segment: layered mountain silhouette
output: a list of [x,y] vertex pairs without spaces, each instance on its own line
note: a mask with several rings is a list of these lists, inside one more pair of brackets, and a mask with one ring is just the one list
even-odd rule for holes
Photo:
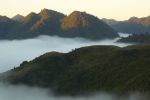
[[[96,17],[92,15],[88,14],[85,12],[74,11],[73,13],[72,13],[68,16],[63,19],[62,22],[61,26],[65,35],[72,37],[79,36],[89,38],[94,38],[92,39],[98,38],[96,39],[103,38],[112,38],[117,37],[116,31],[115,31],[102,21]],[[99,35],[100,33],[101,35],[101,36]]]
[[105,91],[114,93],[121,94],[136,92],[149,93],[150,89],[150,83],[149,79],[150,75],[150,65],[149,61],[150,57],[150,46],[142,46],[139,45],[135,46],[130,46],[121,48],[114,46],[96,46],[84,47],[80,48],[68,53],[63,53],[53,52],[47,53],[31,61],[27,62],[27,61],[23,62],[20,66],[0,75],[0,80],[6,82],[16,85],[17,84],[23,84],[31,86],[36,86],[48,88],[52,89],[55,93],[71,95],[75,95],[79,94],[80,95],[84,93],[91,93],[99,91]]
[[113,25],[118,23],[120,21],[114,20],[116,19],[111,19],[103,18],[102,20],[109,25]]
[[128,20],[131,22],[132,22],[146,26],[150,26],[150,16],[141,18],[136,17],[132,17]]
[[141,34],[150,33],[150,16],[146,17],[140,18],[135,17],[131,17],[129,20],[123,21],[118,21],[110,19],[104,19],[102,20],[111,26],[111,27],[119,32],[128,33],[137,34]]
[[[37,13],[32,12],[28,15],[24,17],[20,15],[18,15],[12,18],[13,19],[6,18],[10,20],[9,21],[5,23],[1,23],[0,21],[0,24],[9,24],[9,27],[12,29],[10,30],[6,30],[10,32],[8,32],[0,33],[6,35],[0,37],[1,39],[5,38],[9,39],[13,39],[18,38],[16,39],[26,38],[30,38],[41,35],[55,35],[65,37],[81,37],[91,39],[96,39],[113,38],[118,37],[118,36],[117,32],[108,25],[98,18],[92,15],[88,14],[84,12],[75,11],[68,16],[56,11],[46,9],[42,9],[40,13],[36,14]],[[4,30],[2,29],[4,28],[0,28],[0,31]],[[7,26],[3,26],[5,28],[7,28]]]
[[44,9],[38,14],[34,13],[30,13],[29,15],[24,18],[23,25],[24,31],[27,30],[29,31],[29,33],[40,35],[42,34],[47,35],[57,35],[61,33],[62,32],[61,30],[61,26],[60,28],[61,21],[65,16],[64,14],[54,11],[46,9]]
[[0,39],[2,39],[6,38],[13,33],[17,33],[18,31],[18,27],[21,25],[19,23],[5,16],[0,16]]
[[24,16],[18,14],[11,19],[18,22],[23,22]]

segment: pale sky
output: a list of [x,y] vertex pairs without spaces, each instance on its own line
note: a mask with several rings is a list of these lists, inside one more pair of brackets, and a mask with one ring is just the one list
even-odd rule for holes
[[63,13],[68,15],[70,13],[75,10],[84,11],[99,17],[100,18],[111,18],[119,20],[125,20],[133,16],[142,17],[149,16],[150,14],[150,0],[0,0],[0,15],[6,15],[9,17],[11,17],[17,14],[26,15],[31,12],[40,12],[41,9],[45,8],[55,10]]

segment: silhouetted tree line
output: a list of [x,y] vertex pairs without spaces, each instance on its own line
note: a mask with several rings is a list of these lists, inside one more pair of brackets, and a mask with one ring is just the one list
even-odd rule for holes
[[118,42],[132,43],[138,43],[145,44],[149,44],[150,42],[150,34],[148,32],[144,34],[135,34],[131,35],[128,37],[121,38]]

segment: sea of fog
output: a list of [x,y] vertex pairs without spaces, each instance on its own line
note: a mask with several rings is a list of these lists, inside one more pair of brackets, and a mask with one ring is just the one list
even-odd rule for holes
[[128,95],[122,96],[118,96],[107,93],[101,92],[89,95],[79,96],[71,97],[73,96],[57,96],[53,95],[53,94],[50,90],[46,89],[39,88],[35,87],[19,86],[15,86],[0,84],[0,100],[149,100],[149,96],[144,94],[141,94],[137,92],[138,93],[131,93]]
[[[93,41],[80,38],[63,38],[55,36],[39,36],[39,37],[31,39],[19,40],[0,40],[0,73],[11,69],[18,66],[20,63],[26,60],[31,60],[38,56],[43,54],[47,52],[55,51],[59,52],[63,52],[65,53],[70,51],[73,49],[85,46],[96,45],[113,45],[117,46],[122,47],[130,45],[130,44],[117,43],[115,42],[119,39],[118,38],[110,40],[111,39],[107,39],[99,41]],[[4,84],[0,84],[0,100],[149,100],[145,98],[147,97],[137,93],[132,93],[129,95],[125,97],[117,97],[111,94],[102,92],[94,94],[89,96],[71,97],[67,96],[63,97],[57,97],[53,95],[51,91],[47,89],[43,89],[35,87],[19,86],[13,86]],[[129,35],[124,34],[120,34],[121,37],[126,37]]]
[[[24,61],[29,60],[27,61],[34,59],[34,58],[39,56],[47,52],[55,51],[59,52],[63,52],[65,53],[70,51],[73,49],[85,46],[96,45],[115,45],[121,47],[123,47],[128,45],[130,44],[118,43],[115,42],[119,39],[118,38],[114,39],[107,39],[99,41],[94,41],[88,40],[81,38],[63,38],[55,36],[39,36],[39,37],[31,39],[19,40],[0,40],[0,73],[11,69],[15,67],[20,66],[18,65]],[[125,37],[129,35],[127,34],[121,34],[120,32],[120,36],[123,37]]]

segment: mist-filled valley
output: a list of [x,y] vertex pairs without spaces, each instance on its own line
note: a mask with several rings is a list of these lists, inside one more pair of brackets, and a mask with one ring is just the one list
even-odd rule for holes
[[[132,44],[117,43],[115,42],[119,39],[118,38],[110,40],[111,39],[107,39],[99,41],[94,41],[88,40],[81,38],[62,38],[55,36],[40,36],[38,37],[33,39],[19,40],[1,40],[0,43],[0,50],[1,54],[0,59],[1,60],[0,65],[0,72],[4,72],[18,66],[24,61],[28,60],[28,61],[33,59],[47,52],[55,51],[60,52],[66,53],[80,47],[94,45],[113,45],[121,47],[127,46]],[[118,97],[110,93],[100,92],[89,95],[70,97],[72,96],[62,96],[64,97],[58,96],[54,96],[52,92],[48,89],[44,89],[35,87],[19,86],[15,86],[4,84],[0,84],[0,100],[148,100],[145,95],[143,96],[142,94],[138,93],[132,93],[124,97],[125,96]],[[120,34],[121,37],[126,37],[129,35]]]
[[109,93],[101,92],[93,94],[81,96],[59,96],[53,95],[53,94],[50,90],[46,89],[39,88],[35,87],[29,87],[21,85],[20,86],[16,86],[0,84],[0,100],[149,100],[148,97],[148,95],[138,93],[137,91],[137,93],[133,93],[123,96],[117,96]]
[[[130,44],[119,43],[115,43],[118,39],[119,38],[113,39],[107,39],[98,41],[94,41],[88,40],[81,38],[62,38],[55,36],[40,36],[38,37],[33,39],[19,40],[0,40],[0,50],[1,54],[0,59],[1,60],[0,65],[0,72],[4,72],[18,66],[24,61],[29,60],[27,61],[34,59],[34,58],[39,56],[47,52],[55,51],[60,52],[66,53],[76,48],[83,47],[83,46],[98,45],[115,45],[121,47],[123,47],[128,45]],[[121,34],[119,35],[124,36],[129,36],[127,35]]]
[[38,1],[30,0],[22,0],[24,1],[16,0],[11,1],[5,0],[1,0],[0,7],[0,100],[150,100],[150,48],[150,15],[148,15],[150,7],[150,1],[146,0],[140,0],[136,1],[132,0],[92,0],[71,0],[66,1],[60,0],[36,0]]

